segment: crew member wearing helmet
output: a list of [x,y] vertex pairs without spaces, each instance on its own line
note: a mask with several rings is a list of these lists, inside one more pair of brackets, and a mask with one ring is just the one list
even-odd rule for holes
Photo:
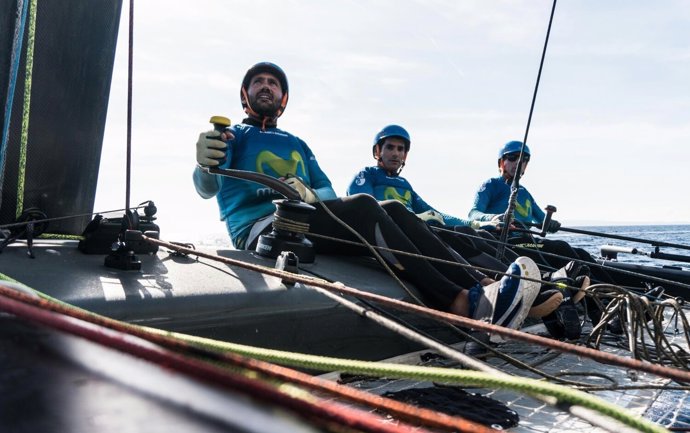
[[[200,167],[213,166],[260,172],[279,178],[294,176],[302,178],[316,193],[321,200],[337,198],[329,179],[321,169],[308,145],[298,137],[277,128],[277,120],[284,111],[288,101],[289,91],[287,78],[281,67],[269,62],[261,62],[251,67],[244,76],[240,90],[240,97],[243,108],[248,117],[239,124],[232,126],[225,131],[221,140],[221,132],[211,131],[200,134],[197,144],[197,161],[200,166],[195,169],[193,179],[198,193],[205,198],[216,197],[220,211],[220,218],[225,222],[234,246],[239,249],[251,246],[258,238],[259,234],[270,225],[275,206],[271,201],[280,197],[276,192],[257,183],[210,174]],[[296,182],[296,177],[291,177],[289,182]]]
[[[495,259],[495,247],[482,240],[482,235],[494,240],[492,236],[484,231],[476,231],[471,227],[478,228],[483,225],[440,212],[427,203],[417,194],[408,180],[400,175],[407,159],[411,144],[411,139],[407,130],[401,126],[393,124],[383,127],[373,138],[372,155],[377,162],[376,166],[365,167],[352,180],[346,192],[348,196],[362,193],[371,195],[379,201],[381,205],[398,224],[401,216],[413,213],[422,220],[433,226],[443,226],[447,230],[439,230],[434,233],[470,263],[475,266],[500,272],[504,270],[507,264],[517,259],[518,255],[509,250],[506,254],[507,263]],[[558,293],[551,291],[536,301],[534,307],[530,313],[531,317],[540,317],[553,311],[558,305],[562,296]],[[402,203],[407,210],[400,211],[398,203]],[[458,232],[472,235],[466,237]],[[405,226],[406,232],[411,228]]]
[[[596,263],[589,253],[580,248],[574,248],[565,241],[528,237],[521,233],[515,233],[509,239],[515,252],[531,257],[545,270],[560,269],[552,275],[565,275],[572,280],[577,280],[583,288],[590,284],[588,276],[591,270],[593,276],[600,281],[614,283],[609,274],[595,266],[579,266],[583,262]],[[486,221],[501,221],[508,207],[513,179],[516,174],[520,160],[523,175],[531,158],[531,153],[528,146],[519,141],[510,141],[498,150],[498,167],[500,175],[484,182],[477,191],[473,206],[469,213],[471,219]],[[558,310],[544,319],[548,329],[555,337],[577,338],[580,333],[580,320],[573,304],[584,298],[584,290],[574,292],[568,292]],[[516,222],[542,225],[545,215],[527,189],[520,184],[518,191],[515,209],[513,216]],[[547,232],[554,233],[560,228],[560,223],[552,219],[547,228]],[[597,310],[596,306],[592,305],[587,308],[591,312]]]
[[[493,322],[505,326],[518,327],[521,323],[519,308],[531,303],[536,293],[533,285],[517,277],[537,266],[527,258],[512,266],[499,283],[485,277],[481,282],[462,267],[446,264],[460,260],[424,225],[406,233],[372,197],[363,193],[337,199],[327,175],[319,167],[314,155],[305,142],[293,135],[277,128],[277,119],[284,112],[288,99],[288,85],[285,73],[275,64],[264,62],[253,66],[246,74],[240,90],[242,105],[248,117],[240,125],[234,125],[223,132],[209,131],[200,134],[196,144],[196,166],[193,177],[197,192],[204,198],[217,197],[221,219],[225,221],[234,246],[239,249],[252,249],[259,235],[268,232],[275,208],[272,200],[282,197],[275,191],[252,182],[211,174],[204,168],[212,166],[263,173],[285,181],[298,190],[303,201],[309,203],[322,202],[311,215],[309,232],[360,243],[352,233],[351,228],[372,245],[408,253],[400,254],[385,252],[381,254],[390,267],[414,283],[434,307],[467,316],[482,310],[482,283],[492,286],[488,289],[503,293],[498,299]],[[359,246],[308,235],[317,252],[360,255],[368,251]],[[439,264],[417,259],[413,255],[428,254],[445,261]],[[408,215],[400,218],[403,224],[412,225],[420,220],[405,210]],[[327,212],[326,208],[350,227],[344,227]]]
[[[484,182],[476,193],[473,206],[469,213],[469,218],[482,221],[492,221],[501,220],[508,206],[512,182],[517,170],[519,160],[522,156],[522,177],[531,158],[530,148],[519,141],[510,141],[500,148],[498,155],[498,167],[500,175]],[[538,205],[533,197],[525,187],[520,185],[518,192],[513,218],[519,222],[531,224],[542,224],[545,217],[544,213]],[[560,227],[560,223],[552,219],[546,230],[551,233],[556,232]]]
[[389,200],[396,200],[403,203],[408,209],[425,221],[450,226],[463,226],[470,225],[469,221],[461,219],[439,212],[423,200],[414,190],[411,185],[400,173],[404,167],[411,143],[410,136],[404,128],[398,125],[387,125],[375,135],[372,150],[372,154],[378,165],[365,168],[358,173],[347,188],[347,195],[365,193],[374,196],[378,201]]

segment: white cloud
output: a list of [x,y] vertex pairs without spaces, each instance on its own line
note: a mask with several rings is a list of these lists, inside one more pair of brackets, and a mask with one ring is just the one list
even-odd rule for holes
[[[225,114],[238,123],[243,117],[238,96],[239,83],[248,66],[260,60],[273,60],[287,71],[291,87],[290,103],[280,125],[308,141],[340,194],[360,167],[371,164],[370,147],[373,134],[386,123],[402,123],[413,135],[413,147],[405,174],[425,199],[446,212],[465,216],[478,183],[495,173],[495,152],[502,143],[524,135],[552,1],[315,1],[237,1],[203,0],[193,8],[159,0],[137,3],[135,20],[134,155],[134,200],[154,199],[160,208],[162,225],[182,225],[179,229],[223,231],[214,202],[197,198],[190,181],[196,135],[207,127],[210,114]],[[687,2],[581,2],[558,3],[528,141],[536,153],[524,181],[542,205],[557,204],[560,220],[690,221],[690,207],[678,200],[679,186],[689,181],[685,166],[690,150],[690,113],[689,8]],[[126,91],[126,39],[121,38],[112,90],[97,208],[108,208],[121,202]]]

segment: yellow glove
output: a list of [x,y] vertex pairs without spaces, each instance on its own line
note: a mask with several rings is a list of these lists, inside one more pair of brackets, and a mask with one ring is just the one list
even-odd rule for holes
[[415,215],[426,222],[435,221],[442,225],[446,225],[445,224],[443,217],[437,212],[433,210],[429,210]]
[[293,188],[299,193],[302,200],[306,203],[314,203],[318,201],[318,199],[310,189],[306,187],[303,181],[298,177],[292,177],[287,178],[283,181],[289,185]]
[[225,161],[227,145],[224,141],[221,140],[220,132],[216,131],[208,131],[200,134],[196,146],[196,160],[199,165],[209,167],[214,167],[219,165]]

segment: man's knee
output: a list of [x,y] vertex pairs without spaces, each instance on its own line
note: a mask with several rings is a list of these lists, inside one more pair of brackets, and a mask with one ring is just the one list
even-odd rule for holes
[[402,203],[396,200],[388,200],[380,202],[380,206],[385,210],[387,214],[394,218],[402,215],[408,217],[414,214]]
[[380,215],[385,213],[377,200],[372,196],[368,194],[355,194],[344,198],[343,199],[343,203],[350,209],[362,215]]

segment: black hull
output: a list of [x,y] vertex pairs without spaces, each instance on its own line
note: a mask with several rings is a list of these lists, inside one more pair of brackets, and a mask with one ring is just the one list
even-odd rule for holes
[[[664,287],[666,295],[690,300],[690,289],[680,286],[674,283],[680,283],[686,285],[690,285],[690,272],[677,267],[669,266],[653,266],[627,263],[609,260],[598,260],[604,266],[612,269],[610,273],[619,285],[634,287],[638,287],[642,289],[646,288],[645,282],[649,282],[655,286],[660,285]],[[667,282],[645,279],[641,276],[637,276],[615,271],[616,270],[621,270],[650,276],[661,279],[668,280]]]

